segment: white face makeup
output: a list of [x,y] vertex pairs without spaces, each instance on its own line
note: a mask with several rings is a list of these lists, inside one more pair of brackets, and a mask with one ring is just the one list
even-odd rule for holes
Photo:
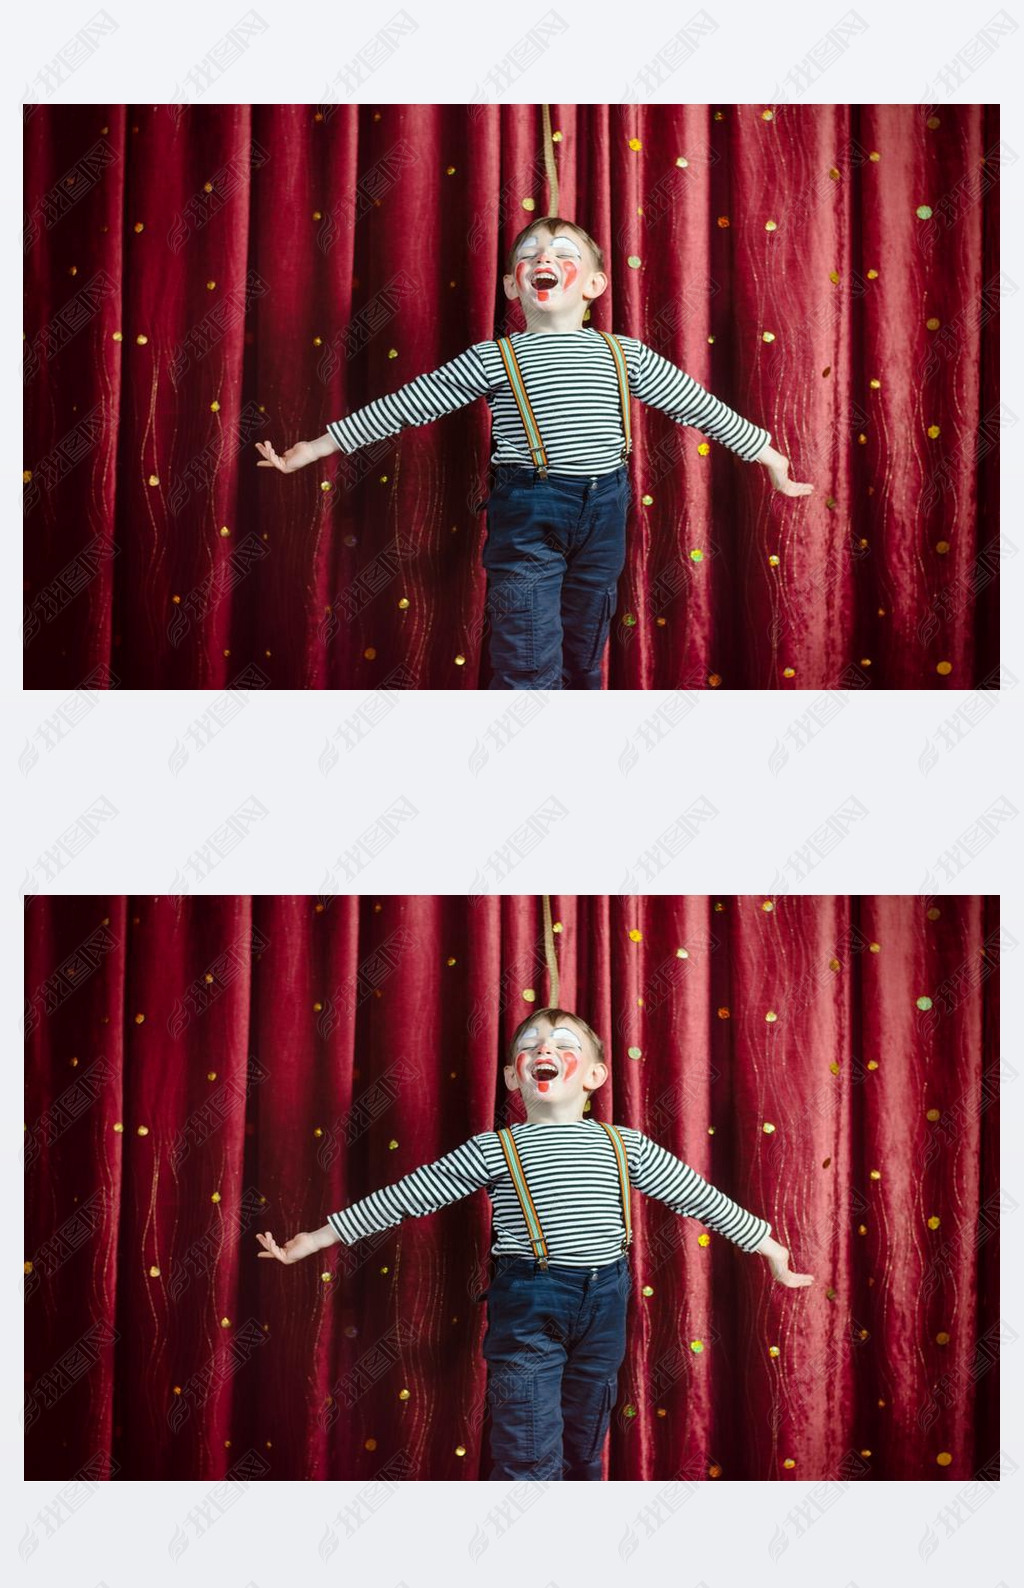
[[[569,236],[560,235],[550,240],[550,249],[558,258],[574,258],[582,264],[582,251],[578,243]],[[524,240],[516,251],[516,260],[536,257],[542,246],[540,238],[535,234]]]
[[548,1093],[552,1086],[560,1087],[569,1081],[578,1069],[583,1055],[583,1044],[578,1034],[563,1025],[553,1028],[547,1041],[547,1048],[555,1050],[555,1056],[534,1059],[542,1042],[539,1028],[531,1025],[521,1036],[517,1044],[514,1066],[520,1086],[532,1086],[542,1095]]
[[[564,234],[558,235],[545,245],[538,234],[531,234],[517,247],[514,276],[520,295],[533,296],[539,304],[558,299],[582,279],[584,264],[582,248],[576,240]],[[545,255],[545,264],[537,265],[542,250]]]

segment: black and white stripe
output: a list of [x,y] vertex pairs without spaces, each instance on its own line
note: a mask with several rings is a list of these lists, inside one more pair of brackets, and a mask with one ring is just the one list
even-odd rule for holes
[[[516,332],[510,336],[552,472],[583,475],[611,472],[622,464],[623,435],[618,381],[612,352],[597,331],[585,326],[574,332]],[[346,454],[409,426],[426,425],[482,396],[486,398],[493,418],[493,463],[531,464],[527,438],[496,341],[476,343],[449,362],[326,427],[338,445]],[[638,399],[667,413],[676,422],[694,427],[750,462],[771,438],[769,431],[743,418],[678,367],[634,337],[620,336],[632,394]]]
[[[511,1128],[552,1261],[581,1266],[608,1264],[621,1256],[624,1227],[617,1165],[611,1141],[597,1123],[588,1119],[562,1124],[521,1123]],[[533,1253],[522,1212],[496,1131],[474,1136],[453,1151],[328,1217],[331,1225],[344,1244],[400,1223],[405,1218],[427,1215],[484,1187],[493,1201],[494,1253],[531,1257]],[[635,1189],[664,1202],[677,1214],[696,1218],[746,1251],[753,1251],[771,1230],[771,1223],[743,1209],[673,1154],[637,1130],[619,1126],[627,1154],[631,1183]]]

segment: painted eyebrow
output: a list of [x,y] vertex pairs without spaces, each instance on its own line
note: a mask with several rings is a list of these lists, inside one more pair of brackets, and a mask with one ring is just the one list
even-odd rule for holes
[[558,1027],[553,1030],[551,1034],[553,1038],[560,1036],[567,1037],[576,1044],[582,1046],[582,1041],[577,1035],[568,1028],[562,1027]]
[[[582,255],[582,250],[579,243],[575,239],[560,233],[551,240],[551,247],[558,243],[567,244]],[[533,245],[538,245],[538,238],[534,235],[518,245],[516,252],[520,254]]]

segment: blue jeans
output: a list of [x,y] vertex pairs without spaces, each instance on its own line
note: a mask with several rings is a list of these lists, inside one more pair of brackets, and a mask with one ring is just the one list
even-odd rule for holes
[[576,1268],[553,1264],[545,1271],[532,1259],[499,1256],[488,1294],[488,1324],[482,1351],[488,1364],[488,1406],[491,1418],[491,1448],[494,1464],[490,1479],[576,1480],[601,1481],[602,1455],[616,1394],[618,1372],[626,1350],[626,1314],[631,1282],[629,1259],[625,1256],[607,1266]]
[[488,532],[482,559],[488,574],[487,610],[493,675],[489,689],[600,689],[602,659],[617,599],[617,582],[625,563],[626,522],[632,494],[626,466],[594,477],[550,474],[545,480],[534,467],[495,464],[488,506]]

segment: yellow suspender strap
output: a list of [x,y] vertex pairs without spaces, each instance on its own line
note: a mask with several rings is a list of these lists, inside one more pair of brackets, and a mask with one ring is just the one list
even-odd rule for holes
[[623,463],[631,452],[632,445],[631,434],[628,372],[622,347],[617,338],[612,334],[601,331],[599,333],[608,344],[615,362],[619,386],[624,439],[622,457]]
[[623,1252],[632,1244],[632,1228],[631,1223],[628,1162],[623,1142],[617,1128],[602,1121],[598,1121],[609,1137],[615,1151],[619,1175],[622,1200],[625,1231],[622,1247]]
[[524,1171],[510,1130],[506,1127],[499,1130],[498,1135],[515,1189],[518,1196],[533,1249],[542,1269],[546,1269],[548,1265],[548,1251],[539,1220],[527,1183]]
[[499,338],[497,344],[501,354],[510,385],[518,407],[531,454],[542,477],[547,476],[547,456],[541,440],[539,429],[526,390],[516,356],[509,338]]

